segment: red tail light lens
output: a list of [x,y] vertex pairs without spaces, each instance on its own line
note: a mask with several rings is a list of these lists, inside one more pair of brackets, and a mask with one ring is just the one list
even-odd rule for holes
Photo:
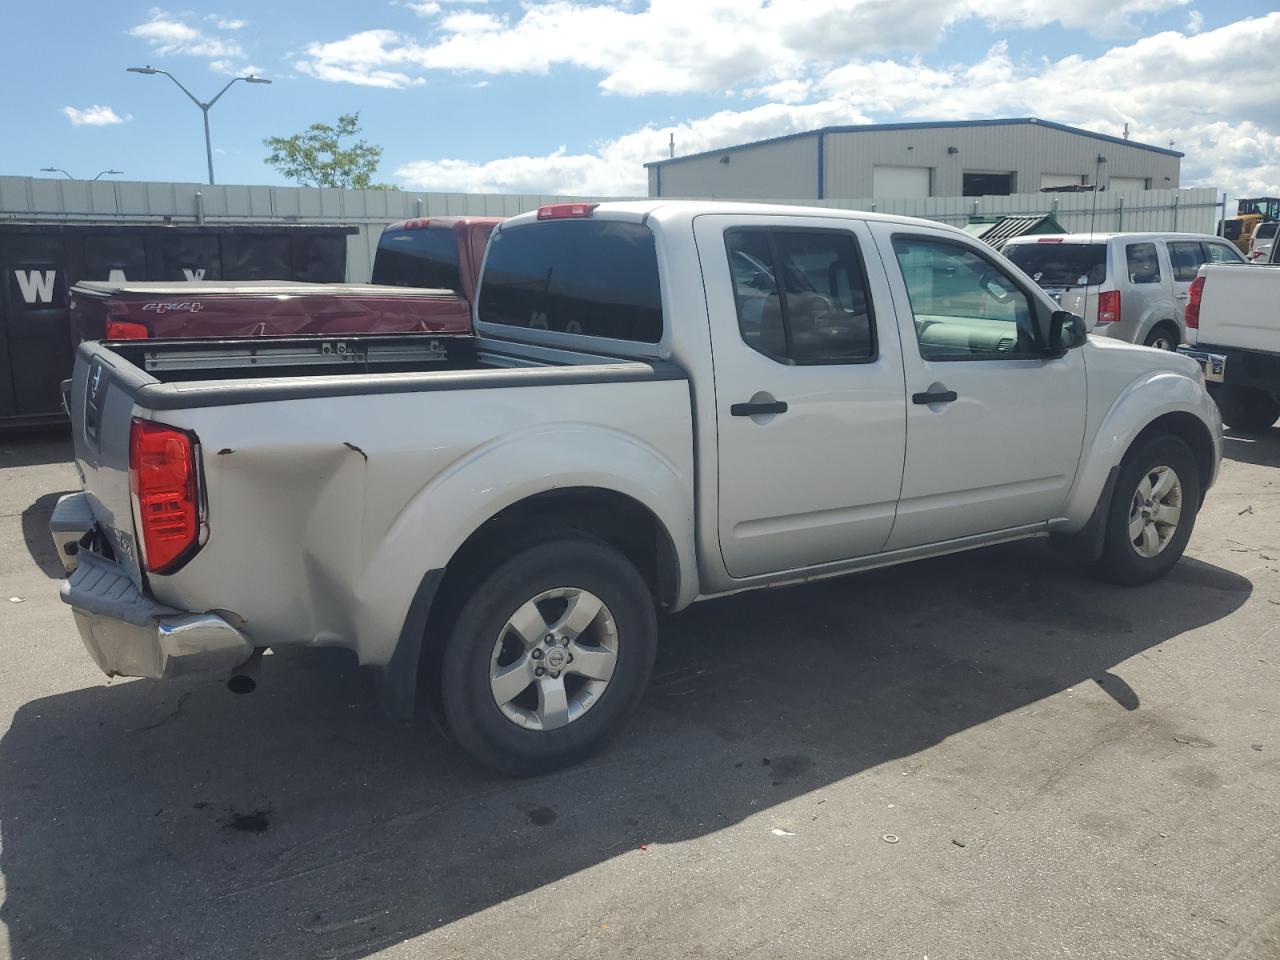
[[1190,329],[1199,329],[1199,315],[1204,283],[1204,277],[1198,276],[1191,283],[1188,293],[1188,300],[1185,310],[1184,318],[1186,327]]
[[590,218],[598,204],[592,203],[563,203],[541,206],[537,212],[537,220],[584,218]]
[[129,340],[148,339],[152,336],[147,326],[141,323],[128,321],[108,320],[106,324],[105,339],[110,340]]
[[1121,317],[1121,299],[1119,291],[1109,291],[1098,294],[1098,302],[1097,325],[1120,322]]
[[130,482],[145,568],[154,573],[168,573],[181,565],[198,544],[199,526],[199,508],[194,441],[189,434],[167,426],[135,418],[131,425],[130,448]]

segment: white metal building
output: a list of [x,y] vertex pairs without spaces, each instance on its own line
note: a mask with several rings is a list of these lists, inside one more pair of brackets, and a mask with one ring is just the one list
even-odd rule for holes
[[1104,190],[1159,190],[1179,187],[1181,152],[1034,118],[906,123],[830,127],[646,164],[649,196],[751,199],[857,197],[896,199],[1033,194],[1047,187],[1098,185]]

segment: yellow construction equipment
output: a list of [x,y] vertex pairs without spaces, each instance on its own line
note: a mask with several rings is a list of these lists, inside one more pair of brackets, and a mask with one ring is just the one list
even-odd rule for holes
[[1272,197],[1239,199],[1236,217],[1224,219],[1220,225],[1219,234],[1235,244],[1242,254],[1248,255],[1250,242],[1258,223],[1280,220],[1280,198]]

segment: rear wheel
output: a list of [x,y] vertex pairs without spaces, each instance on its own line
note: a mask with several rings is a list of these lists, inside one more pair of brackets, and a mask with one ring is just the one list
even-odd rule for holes
[[1211,383],[1209,390],[1217,404],[1226,425],[1241,431],[1262,431],[1270,428],[1280,416],[1280,403],[1259,389]]
[[532,546],[498,566],[471,591],[456,617],[441,660],[441,704],[446,722],[459,743],[482,764],[509,775],[529,775],[550,771],[582,760],[614,736],[637,706],[649,680],[656,651],[656,613],[647,585],[627,558],[605,543],[585,537],[567,537]]
[[1192,532],[1200,501],[1200,479],[1193,454],[1182,440],[1170,435],[1159,435],[1145,442],[1126,456],[1117,481],[1108,515],[1105,545],[1100,564],[1105,576],[1110,580],[1128,585],[1146,584],[1165,575],[1181,557]]
[[1180,342],[1181,337],[1177,327],[1168,323],[1160,323],[1148,335],[1144,343],[1147,346],[1168,351],[1175,351]]

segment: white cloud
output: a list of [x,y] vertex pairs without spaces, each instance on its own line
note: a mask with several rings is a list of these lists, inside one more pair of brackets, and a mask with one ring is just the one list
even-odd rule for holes
[[[596,0],[528,0],[515,16],[445,9],[450,0],[412,0],[406,5],[426,16],[439,16],[424,39],[387,30],[364,31],[333,43],[312,43],[299,67],[315,76],[361,83],[381,71],[407,76],[431,70],[494,73],[544,73],[559,65],[600,73],[603,91],[627,95],[728,91],[802,79],[813,64],[893,51],[923,51],[935,46],[949,28],[962,21],[979,20],[998,28],[1034,29],[1052,24],[1089,30],[1100,35],[1130,34],[1146,15],[1187,5],[1190,0],[1076,0],[1066,5],[1038,0],[714,0],[651,0],[642,8]],[[357,67],[328,59],[348,42],[371,33],[383,35],[378,57]]]
[[1204,16],[1197,10],[1191,10],[1189,13],[1186,28],[1186,32],[1193,35],[1201,32],[1204,27]]
[[221,30],[228,31],[236,31],[244,28],[248,22],[242,19],[230,19],[211,14],[203,18]]
[[209,68],[214,72],[229,76],[260,76],[263,72],[261,67],[247,63],[243,63],[227,60],[214,60],[209,62]]
[[387,68],[408,63],[408,54],[400,44],[399,35],[390,30],[376,29],[364,31],[330,43],[311,43],[306,50],[306,58],[295,61],[295,67],[300,72],[322,80],[388,88],[401,88],[425,82],[419,77],[413,77],[403,71]]
[[165,56],[182,55],[216,58],[243,57],[243,48],[234,40],[210,34],[190,24],[182,16],[176,16],[155,7],[150,12],[148,20],[131,28],[128,33],[135,38],[145,41],[155,53]]
[[62,107],[62,111],[68,118],[73,126],[105,126],[123,123],[132,119],[131,113],[121,117],[110,106],[102,105],[93,105],[83,108],[69,106]]
[[[1054,61],[1015,61],[1001,42],[972,62],[937,69],[914,60],[856,59],[797,79],[812,84],[811,100],[724,111],[671,126],[650,125],[577,154],[562,148],[546,155],[502,158],[479,164],[451,159],[405,163],[395,174],[407,186],[437,190],[548,192],[593,195],[642,195],[646,189],[643,163],[667,156],[667,134],[674,129],[679,155],[834,124],[886,120],[972,119],[1005,116],[1038,116],[1119,136],[1127,121],[1134,139],[1162,146],[1173,140],[1184,153],[1182,183],[1222,186],[1234,196],[1280,192],[1280,100],[1267,85],[1254,82],[1252,58],[1239,56],[1242,49],[1272,49],[1280,45],[1279,12],[1193,35],[1167,31],[1111,48],[1093,59],[1073,55]],[[785,84],[770,91],[779,99],[802,90]]]

